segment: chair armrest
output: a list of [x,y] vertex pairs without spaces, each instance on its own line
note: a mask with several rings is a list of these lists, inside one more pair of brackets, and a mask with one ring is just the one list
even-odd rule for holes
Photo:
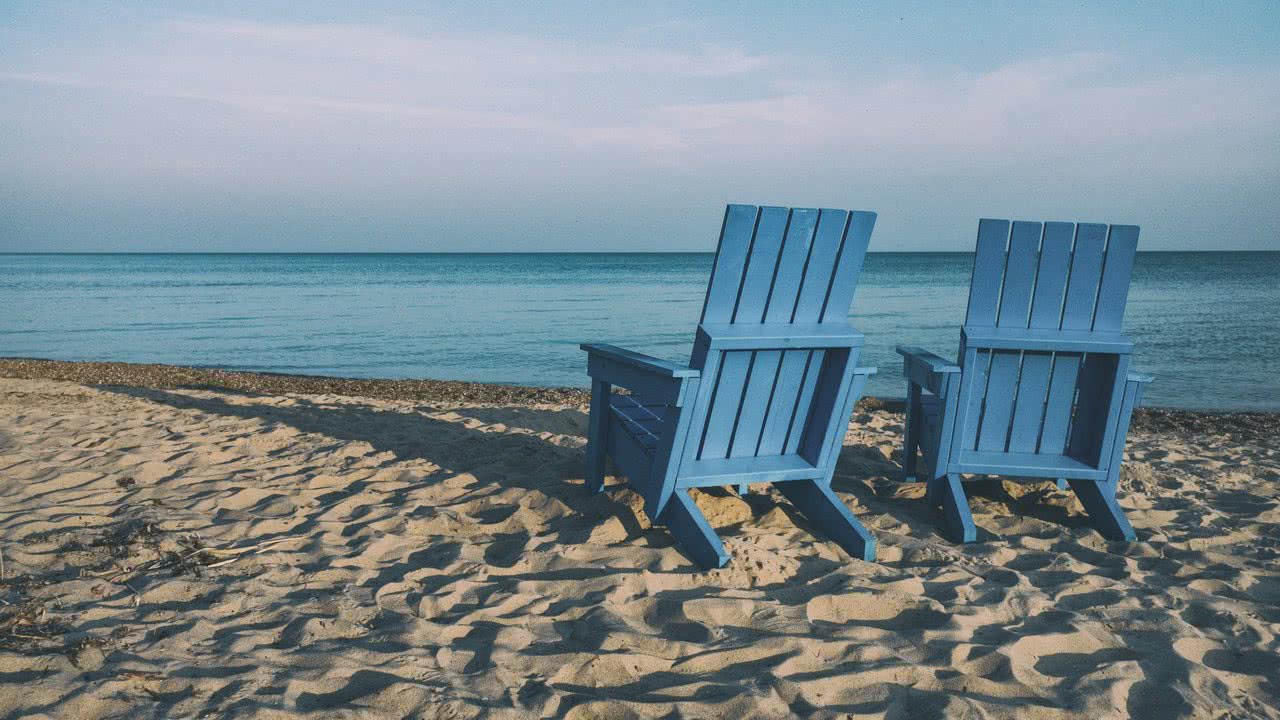
[[644,373],[671,378],[699,377],[699,370],[607,344],[583,343],[579,347],[588,353],[589,358],[605,359]]
[[946,375],[960,373],[962,369],[957,365],[921,348],[913,346],[897,346],[896,351],[904,357],[903,375],[912,383],[920,386],[937,395],[941,395]]
[[605,344],[583,344],[579,346],[588,353],[588,374],[595,383],[603,383],[628,389],[634,394],[668,404],[681,405],[688,390],[698,386],[700,370],[691,368]]

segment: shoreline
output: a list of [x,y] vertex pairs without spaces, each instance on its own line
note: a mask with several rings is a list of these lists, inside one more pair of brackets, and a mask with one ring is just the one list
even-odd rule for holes
[[[578,388],[511,385],[456,380],[351,378],[192,367],[164,364],[92,361],[69,361],[32,358],[0,357],[0,378],[67,381],[92,386],[117,386],[156,389],[195,389],[230,390],[264,395],[301,394],[320,394],[439,404],[472,404],[530,406],[554,404],[588,405],[590,391]],[[1250,410],[1196,410],[1142,406],[1135,411],[1130,428],[1150,432],[1175,431],[1234,437],[1244,442],[1257,442],[1280,435],[1280,411]],[[858,411],[882,410],[899,413],[903,412],[903,399],[865,396],[857,404]]]

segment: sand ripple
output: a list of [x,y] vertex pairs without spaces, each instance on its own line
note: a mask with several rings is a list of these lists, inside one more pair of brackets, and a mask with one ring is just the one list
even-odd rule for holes
[[724,537],[735,561],[721,571],[696,572],[662,529],[649,527],[634,493],[617,488],[593,497],[582,489],[583,406],[463,406],[327,395],[260,395],[242,391],[86,387],[64,382],[0,379],[0,545],[6,566],[0,593],[0,716],[60,717],[790,717],[1280,717],[1280,458],[1274,446],[1174,428],[1133,434],[1122,499],[1141,541],[1128,546],[1108,543],[1090,530],[1074,497],[1046,483],[979,483],[972,494],[981,542],[961,549],[938,537],[939,519],[923,508],[922,487],[895,482],[901,415],[864,413],[847,437],[834,488],[881,541],[880,563],[852,562],[830,543],[811,535],[803,519],[765,485],[743,499],[728,490],[697,493],[696,501]]

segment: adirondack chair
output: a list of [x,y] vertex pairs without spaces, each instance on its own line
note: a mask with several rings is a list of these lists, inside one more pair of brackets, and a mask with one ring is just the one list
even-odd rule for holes
[[951,534],[960,542],[974,541],[976,532],[960,476],[967,474],[1056,479],[1060,488],[1069,483],[1103,537],[1113,540],[1135,540],[1135,533],[1116,502],[1120,464],[1132,411],[1151,376],[1130,372],[1131,340],[1120,332],[1140,229],[1124,225],[1019,222],[980,220],[968,307],[956,364],[917,347],[899,346],[909,386],[903,462],[906,479],[914,482],[919,468],[928,484],[927,497],[931,507],[942,505]]
[[[856,558],[873,560],[875,542],[829,486],[853,407],[872,368],[855,367],[864,336],[848,323],[848,312],[875,218],[875,213],[730,205],[727,209],[691,359],[687,367],[604,344],[584,344],[592,383],[586,479],[589,490],[602,491],[607,455],[644,500],[644,511],[657,524],[665,524],[686,553],[705,568],[722,567],[729,559],[723,545],[688,493],[692,488],[733,485],[745,493],[751,483],[770,482],[818,528]],[[629,394],[613,393],[614,386],[629,389]]]

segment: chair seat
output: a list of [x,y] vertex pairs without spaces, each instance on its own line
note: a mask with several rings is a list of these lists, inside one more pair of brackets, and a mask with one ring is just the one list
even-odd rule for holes
[[955,472],[1022,477],[1058,478],[1084,480],[1104,480],[1107,472],[1091,466],[1067,455],[968,450],[961,451],[958,462],[950,463]]
[[673,406],[649,401],[630,395],[615,394],[610,395],[610,414],[614,426],[620,428],[637,441],[650,456],[655,452],[665,423],[674,410]]

